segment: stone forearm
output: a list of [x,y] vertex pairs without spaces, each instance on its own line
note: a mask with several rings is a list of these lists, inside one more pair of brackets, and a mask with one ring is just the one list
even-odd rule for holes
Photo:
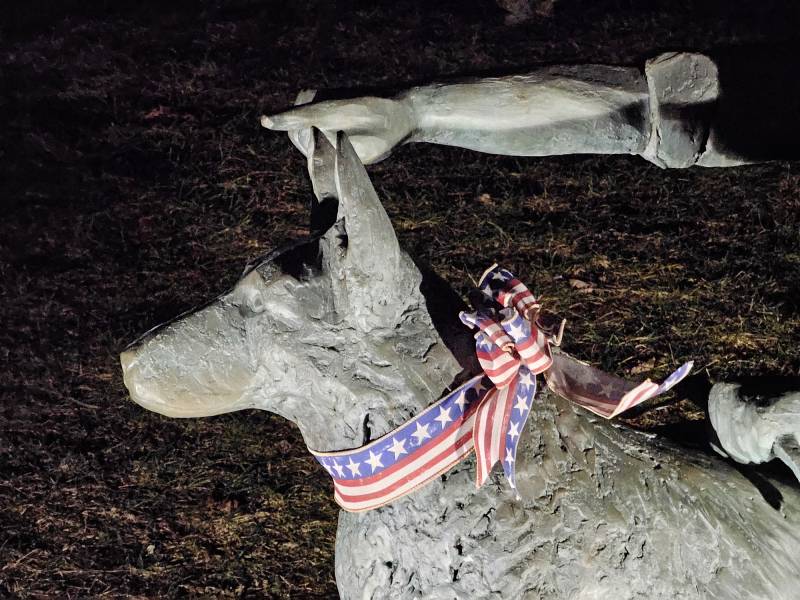
[[491,153],[526,156],[541,156],[586,153],[609,154],[639,154],[647,145],[648,120],[647,85],[638,69],[590,65],[571,67],[550,67],[528,75],[488,79],[449,85],[435,85],[411,90],[404,96],[413,108],[417,126],[409,141],[421,141],[458,146]]
[[548,67],[527,75],[476,80],[472,82],[414,88],[400,97],[411,109],[417,127],[407,141],[424,141],[507,155],[540,156],[571,154],[637,154],[665,169],[693,166],[730,166],[784,157],[750,151],[740,143],[734,146],[725,141],[742,126],[743,119],[725,117],[730,111],[737,116],[745,107],[748,123],[763,116],[757,105],[746,101],[751,88],[741,85],[728,91],[727,102],[721,102],[720,77],[717,63],[705,55],[686,53],[667,53],[648,61],[643,74],[639,69],[590,65]]
[[426,142],[458,146],[485,152],[522,156],[542,156],[572,154],[636,154],[663,168],[683,168],[691,166],[732,166],[750,163],[800,158],[800,86],[795,73],[794,52],[772,48],[760,51],[744,48],[711,57],[693,53],[666,53],[649,60],[643,69],[594,65],[550,66],[526,75],[483,79],[413,88],[393,98],[369,96],[308,103],[262,119],[263,127],[286,132],[302,152],[307,153],[310,127],[322,129],[329,137],[338,130],[347,133],[361,160],[366,164],[384,159],[399,143]]

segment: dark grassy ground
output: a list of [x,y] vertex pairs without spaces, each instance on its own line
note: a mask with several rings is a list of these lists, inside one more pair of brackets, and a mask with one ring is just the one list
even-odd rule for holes
[[[309,189],[302,159],[283,136],[259,129],[257,115],[288,105],[301,87],[401,86],[408,82],[479,72],[520,71],[537,62],[586,61],[638,64],[659,49],[786,41],[796,34],[798,20],[791,2],[576,2],[565,0],[551,20],[509,29],[491,2],[393,2],[382,5],[261,0],[160,3],[33,0],[4,7],[0,23],[0,318],[0,597],[334,597],[333,552],[336,513],[327,479],[308,457],[296,428],[277,417],[253,412],[178,422],[145,412],[127,400],[116,357],[120,349],[145,329],[227,288],[248,259],[304,233]],[[797,373],[799,365],[800,172],[795,164],[776,164],[728,170],[662,171],[637,158],[575,157],[542,160],[493,157],[455,149],[409,146],[370,170],[405,247],[463,291],[488,263],[498,259],[543,293],[549,307],[570,319],[565,346],[575,355],[621,375],[658,376],[690,357],[714,381],[746,374]],[[685,401],[644,420],[645,424],[698,416]]]

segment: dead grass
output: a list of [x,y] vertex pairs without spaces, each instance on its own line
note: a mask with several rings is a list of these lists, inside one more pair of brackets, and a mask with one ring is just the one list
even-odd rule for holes
[[[247,412],[196,421],[172,421],[144,412],[127,401],[116,358],[120,348],[148,328],[228,287],[248,260],[305,232],[309,189],[301,159],[283,137],[258,129],[257,115],[287,105],[302,87],[389,86],[471,72],[520,71],[537,61],[639,62],[655,49],[785,40],[797,30],[791,3],[589,3],[565,1],[552,20],[509,29],[489,2],[418,4],[400,1],[381,7],[343,1],[336,11],[322,10],[325,4],[234,0],[163,8],[160,3],[67,2],[13,7],[0,37],[0,197],[3,203],[0,353],[0,596],[33,597],[334,597],[333,552],[336,512],[325,475],[312,464],[294,427],[277,417]],[[690,358],[715,381],[747,374],[797,373],[800,362],[800,177],[794,164],[777,164],[730,170],[662,171],[632,157],[571,157],[537,160],[494,157],[449,148],[407,147],[370,171],[405,246],[464,293],[490,261],[503,262],[544,295],[548,308],[570,319],[564,345],[575,355],[624,376],[663,376],[671,366]],[[681,402],[642,424],[697,416],[692,406]]]

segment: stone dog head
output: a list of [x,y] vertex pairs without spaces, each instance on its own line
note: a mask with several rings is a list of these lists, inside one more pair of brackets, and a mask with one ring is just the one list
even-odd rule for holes
[[[125,383],[133,400],[148,409],[172,417],[201,417],[249,408],[271,410],[297,423],[309,447],[324,450],[363,444],[369,436],[386,431],[438,397],[463,369],[436,331],[420,288],[423,276],[408,256],[401,251],[394,231],[362,165],[344,133],[337,136],[335,148],[316,130],[308,165],[314,189],[311,214],[313,227],[318,233],[283,250],[271,254],[249,269],[232,289],[206,304],[146,333],[120,355]],[[457,307],[449,307],[455,317]]]

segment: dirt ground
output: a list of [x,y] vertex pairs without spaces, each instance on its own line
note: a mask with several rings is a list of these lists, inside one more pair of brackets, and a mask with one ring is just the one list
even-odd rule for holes
[[[174,421],[145,411],[128,400],[120,375],[117,353],[141,332],[233,285],[247,260],[307,232],[309,190],[303,159],[283,136],[259,128],[258,115],[289,105],[300,88],[400,88],[410,83],[478,73],[521,72],[537,63],[589,61],[637,65],[660,50],[793,41],[800,22],[793,2],[560,1],[552,17],[510,28],[490,1],[394,2],[237,0],[163,2],[90,0],[32,0],[4,5],[0,23],[0,385],[0,598],[166,597],[336,598],[332,561],[337,513],[328,478],[308,455],[296,427],[274,415],[246,412],[199,420]],[[369,170],[405,247],[463,292],[494,259],[514,270],[569,321],[565,344],[572,354],[625,377],[664,376],[670,367],[690,359],[713,381],[757,374],[796,374],[800,365],[800,169],[789,162],[724,170],[663,171],[635,157],[503,158],[450,148],[409,146]],[[679,400],[638,420],[644,426],[700,417],[696,407]]]

